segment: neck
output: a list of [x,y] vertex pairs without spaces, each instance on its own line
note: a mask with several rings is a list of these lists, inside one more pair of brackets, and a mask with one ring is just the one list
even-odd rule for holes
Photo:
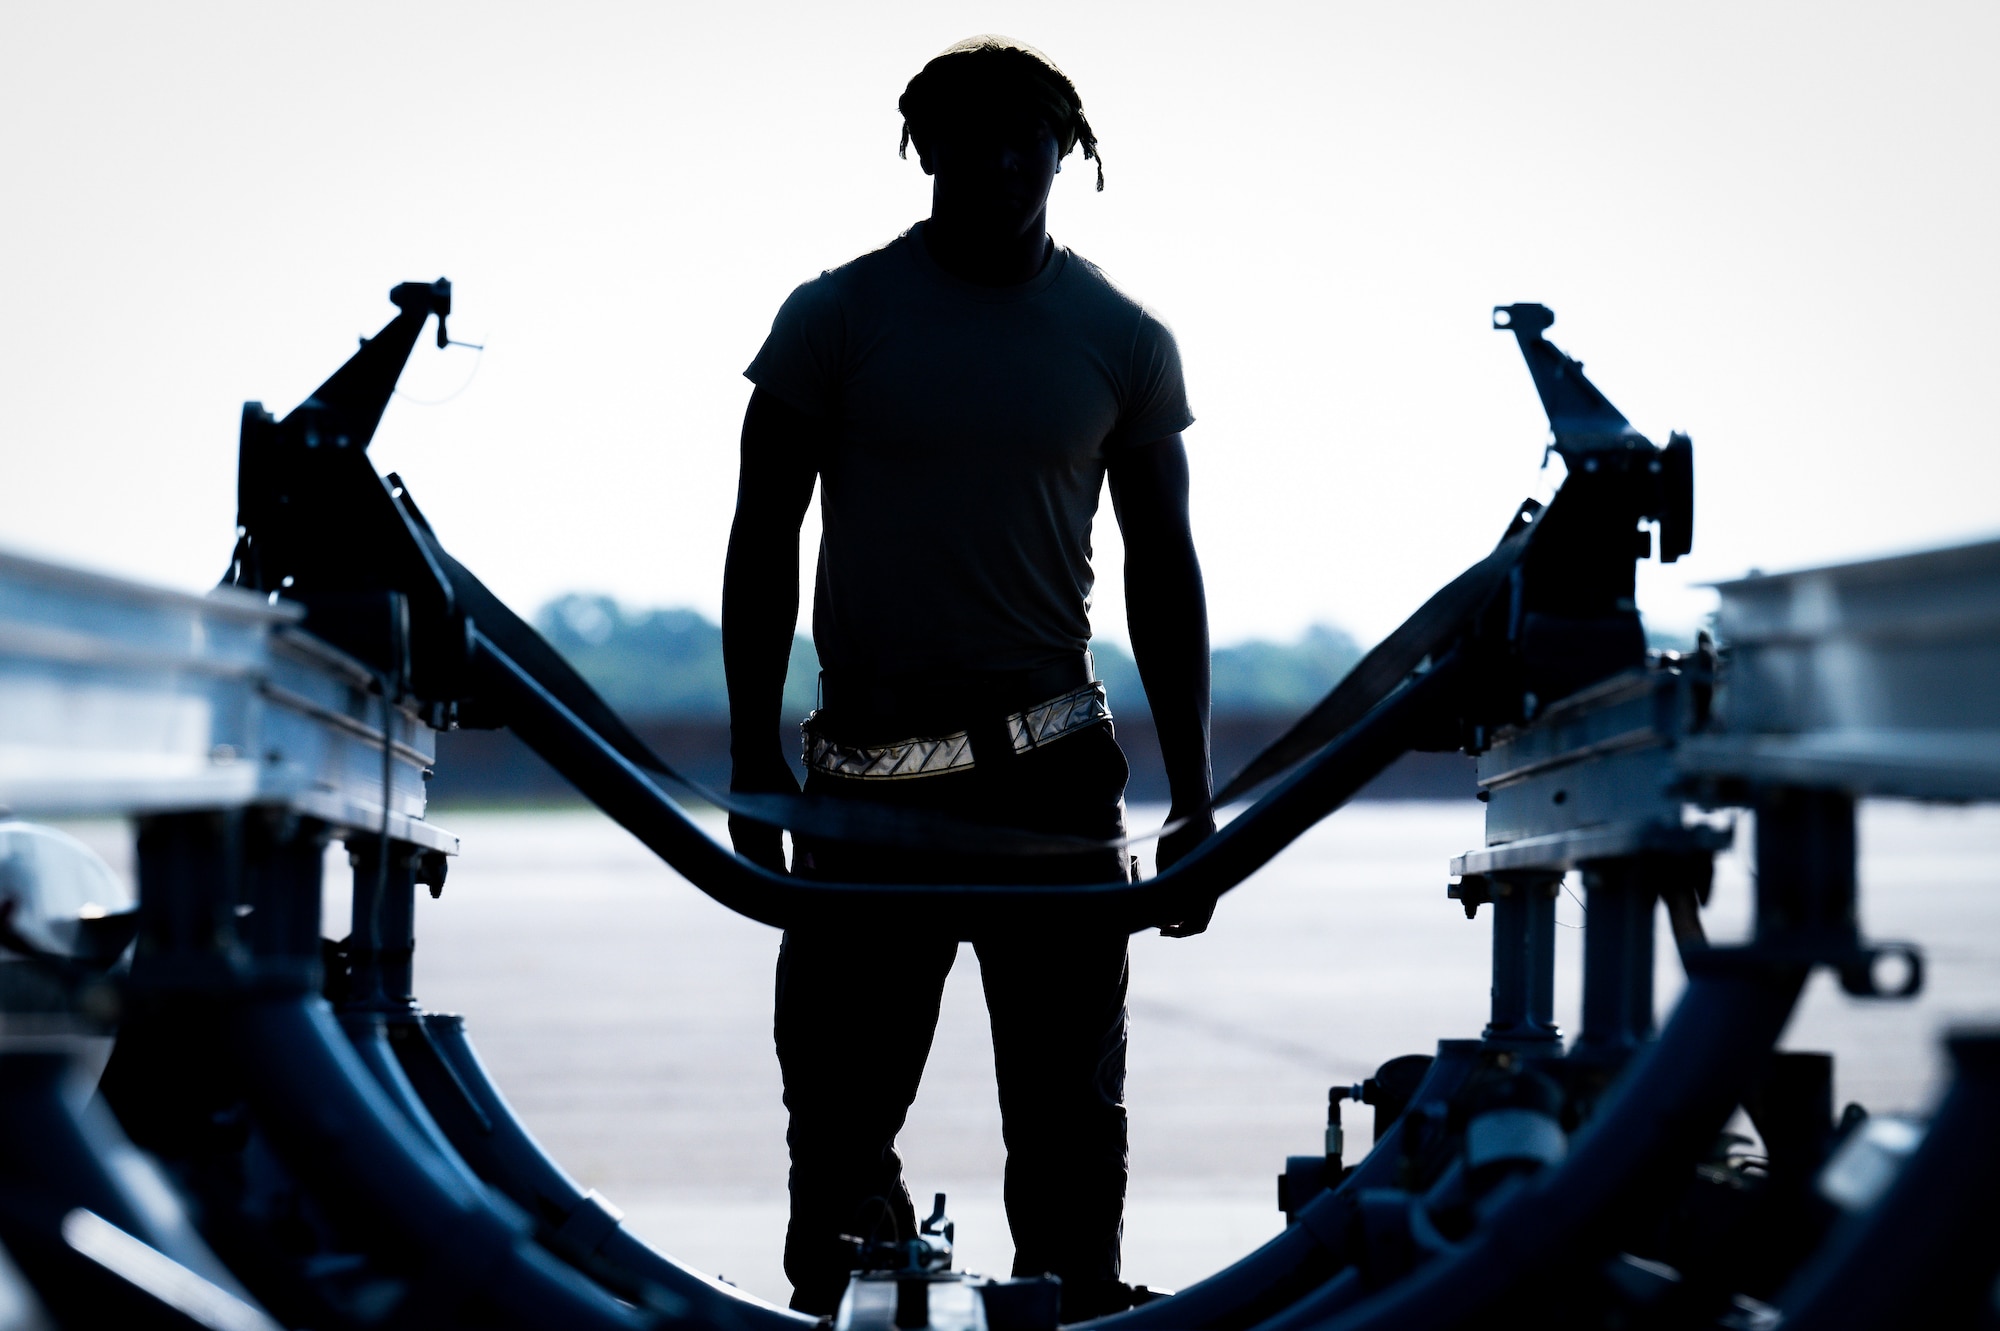
[[1052,254],[1052,244],[1046,232],[1045,208],[1016,234],[997,235],[989,230],[971,227],[935,210],[922,229],[922,239],[932,259],[949,274],[976,285],[996,287],[1015,286],[1029,281],[1040,273]]

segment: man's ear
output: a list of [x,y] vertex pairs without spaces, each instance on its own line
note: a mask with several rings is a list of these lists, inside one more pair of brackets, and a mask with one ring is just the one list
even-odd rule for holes
[[935,176],[935,166],[932,156],[921,137],[912,128],[910,134],[910,146],[916,150],[920,167],[926,175]]

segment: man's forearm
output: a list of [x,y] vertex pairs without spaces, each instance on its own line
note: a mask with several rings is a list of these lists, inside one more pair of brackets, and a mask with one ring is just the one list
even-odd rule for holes
[[1208,809],[1212,788],[1210,741],[1210,659],[1204,587],[1191,542],[1172,542],[1178,549],[1154,550],[1146,561],[1129,561],[1126,578],[1129,631],[1152,713],[1175,809],[1189,814]]
[[1154,719],[1174,805],[1179,816],[1207,815],[1212,793],[1209,741],[1210,666],[1205,594],[1189,518],[1189,473],[1184,445],[1178,434],[1116,455],[1108,469],[1111,496],[1124,537],[1128,627]]
[[731,756],[735,777],[758,783],[775,767],[783,767],[781,736],[783,689],[799,603],[796,532],[757,531],[740,516],[733,530],[725,569],[722,622],[723,652],[731,721]]
[[780,739],[783,691],[799,606],[799,526],[816,482],[811,445],[816,425],[760,388],[754,393],[745,414],[737,505],[725,565],[722,614],[723,655],[731,718],[732,783],[740,789],[782,789],[792,781]]

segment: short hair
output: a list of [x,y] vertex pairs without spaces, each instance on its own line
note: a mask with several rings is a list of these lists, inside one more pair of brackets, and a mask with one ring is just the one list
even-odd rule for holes
[[954,43],[926,64],[909,82],[897,105],[904,119],[898,156],[905,156],[913,134],[922,142],[930,127],[1011,103],[1031,109],[1047,120],[1057,140],[1059,160],[1080,144],[1085,158],[1097,164],[1096,189],[1104,189],[1103,168],[1096,137],[1084,113],[1081,100],[1072,81],[1046,54],[1027,44],[996,34],[983,34]]

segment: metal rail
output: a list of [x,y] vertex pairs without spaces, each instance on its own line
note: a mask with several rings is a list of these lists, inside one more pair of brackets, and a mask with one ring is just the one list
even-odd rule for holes
[[[447,552],[398,477],[378,477],[365,453],[406,356],[451,298],[443,281],[397,287],[398,317],[283,421],[245,409],[233,588],[194,598],[0,555],[0,801],[25,814],[122,813],[139,819],[140,908],[129,922],[68,922],[69,952],[35,943],[31,896],[0,874],[0,940],[38,980],[0,990],[55,1025],[57,1049],[0,1093],[0,1240],[35,1259],[28,1281],[64,1322],[284,1324],[315,1327],[648,1326],[795,1331],[803,1320],[690,1270],[646,1245],[545,1155],[485,1075],[458,1019],[421,1012],[411,976],[416,885],[439,887],[456,839],[425,821],[423,783],[438,727],[505,724],[699,889],[747,917],[787,928],[882,919],[954,934],[1081,925],[1129,930],[1206,919],[1214,904],[1406,750],[1461,748],[1478,756],[1487,835],[1452,864],[1456,905],[1494,920],[1490,1020],[1478,1039],[1445,1039],[1418,1085],[1370,1080],[1379,1140],[1351,1170],[1335,1154],[1287,1171],[1289,1228],[1271,1243],[1178,1295],[1093,1324],[1102,1331],[1258,1331],[1497,1324],[1710,1326],[1734,1305],[1813,1327],[1959,1317],[1993,1284],[1993,1039],[1957,1037],[1958,1078],[1918,1151],[1836,1225],[1814,1195],[1868,1139],[1831,1120],[1826,1059],[1771,1052],[1808,973],[1824,965],[1854,994],[1893,999],[1923,982],[1915,945],[1864,940],[1858,926],[1853,803],[1864,796],[2000,799],[2000,542],[1723,585],[1719,650],[1649,657],[1633,597],[1633,564],[1653,542],[1669,561],[1692,543],[1692,446],[1681,435],[1656,448],[1544,336],[1554,317],[1540,305],[1496,309],[1526,359],[1568,474],[1550,506],[1520,505],[1495,552],[1438,593],[1226,792],[1268,792],[1175,867],[1147,882],[1053,886],[831,883],[764,872],[712,840],[675,800],[682,783],[543,641]],[[168,1164],[183,1201],[148,1217],[107,1160],[128,1148],[112,1126],[59,1099],[59,1083],[109,994],[123,1011],[102,1094],[133,1141]],[[1697,916],[1727,824],[1687,817],[1689,804],[1756,810],[1758,931],[1744,947],[1708,947]],[[1568,1039],[1553,1021],[1553,891],[1572,870],[1586,890],[1583,1028]],[[890,817],[839,822],[803,799],[749,810],[802,830],[910,845],[987,833]],[[1675,1238],[1670,1217],[1721,1169],[1745,1249],[1727,1260]],[[1050,1331],[1044,1316],[1004,1292],[924,1304],[947,1331]],[[356,867],[352,934],[336,946],[319,937],[321,865],[328,840],[345,840]],[[1653,920],[1667,904],[1690,984],[1661,1031],[1652,1014]],[[1742,1105],[1772,1148],[1763,1177],[1712,1160],[1717,1132]],[[981,850],[1061,851],[1021,832]],[[129,977],[104,971],[137,927]],[[210,1300],[192,1315],[168,1286]],[[105,1266],[106,1242],[141,1265]]]
[[717,844],[639,767],[621,754],[490,642],[476,635],[471,653],[477,678],[508,706],[515,732],[602,809],[709,896],[751,919],[785,929],[835,921],[852,923],[871,914],[967,937],[995,929],[1040,927],[1058,919],[1066,924],[1136,930],[1179,921],[1240,883],[1303,832],[1352,797],[1446,711],[1464,670],[1458,658],[1449,658],[1384,701],[1339,739],[1170,870],[1146,882],[1071,885],[863,884],[820,881],[769,872]]

